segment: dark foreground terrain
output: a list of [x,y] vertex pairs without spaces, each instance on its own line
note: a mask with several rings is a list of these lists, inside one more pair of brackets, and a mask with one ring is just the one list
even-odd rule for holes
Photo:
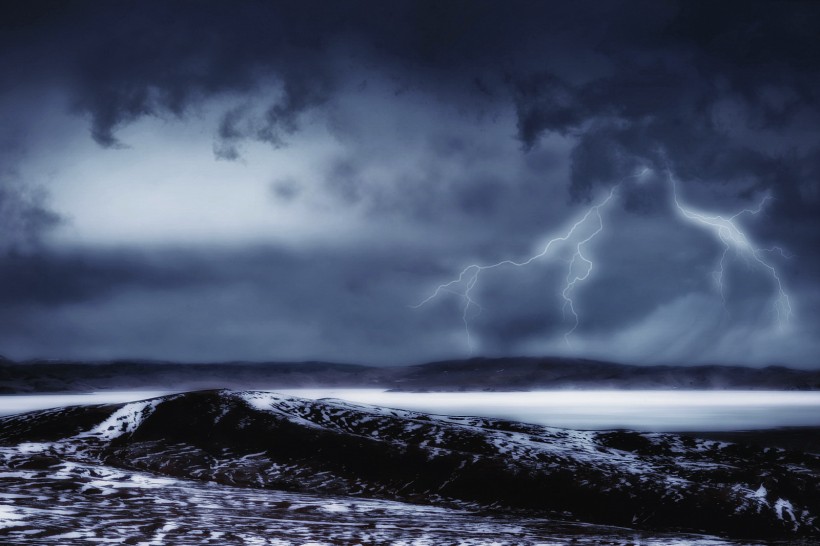
[[[570,546],[624,545],[661,546],[711,546],[749,543],[689,534],[656,533],[499,513],[489,513],[388,501],[235,487],[207,482],[166,478],[146,473],[100,465],[63,462],[39,471],[9,450],[0,447],[3,462],[0,468],[0,545],[48,544],[52,545],[119,544],[214,546],[233,545],[318,546],[335,545],[389,546],[524,546],[531,545]],[[20,463],[23,467],[9,468]]]
[[664,434],[573,431],[481,418],[439,416],[325,400],[315,401],[261,392],[208,391],[169,396],[130,404],[65,408],[0,418],[0,543],[247,544],[697,544],[754,544],[765,540],[789,544],[817,544],[820,539],[820,455]]
[[0,357],[0,394],[12,394],[106,390],[162,390],[185,391],[212,388],[253,389],[269,390],[306,387],[371,387],[401,391],[501,391],[563,389],[678,389],[704,390],[723,389],[820,390],[820,371],[794,369],[778,366],[760,368],[714,365],[692,366],[639,366],[583,359],[549,357],[535,358],[477,358],[437,362],[411,366],[383,367],[321,362],[277,363],[236,362],[203,364],[129,360],[107,362],[35,361],[16,362]]

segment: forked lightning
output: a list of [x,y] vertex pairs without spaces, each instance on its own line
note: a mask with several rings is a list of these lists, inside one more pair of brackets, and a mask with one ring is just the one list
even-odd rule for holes
[[[521,261],[503,260],[489,265],[471,264],[462,269],[458,277],[437,287],[430,296],[412,307],[418,309],[437,297],[443,292],[455,293],[463,299],[462,317],[469,351],[473,352],[473,344],[469,321],[471,308],[476,307],[481,311],[481,306],[473,299],[472,294],[482,272],[504,266],[524,267],[546,256],[561,244],[570,241],[583,226],[591,221],[597,222],[597,227],[591,234],[577,242],[573,255],[569,262],[565,284],[561,294],[564,301],[564,311],[568,309],[575,323],[565,334],[564,339],[569,344],[569,335],[577,328],[579,321],[572,294],[577,285],[588,278],[593,268],[593,263],[584,253],[584,247],[603,230],[603,218],[600,211],[612,202],[618,186],[614,186],[603,200],[589,209],[575,222],[565,234],[550,239],[540,252]],[[575,264],[581,264],[579,271]]]
[[[579,284],[588,279],[593,271],[593,262],[585,251],[585,247],[604,230],[602,210],[614,202],[619,183],[611,189],[605,199],[591,207],[563,234],[551,238],[539,253],[519,261],[508,259],[487,265],[471,264],[462,269],[457,277],[438,286],[427,298],[412,307],[418,309],[445,292],[456,294],[462,298],[462,315],[468,348],[472,353],[474,346],[470,327],[471,309],[476,308],[479,314],[482,309],[472,295],[482,272],[504,266],[523,267],[543,258],[563,244],[576,240],[571,258],[568,263],[565,281],[560,294],[564,302],[562,310],[572,316],[572,325],[564,334],[564,341],[569,344],[571,334],[578,328],[580,321],[573,295]],[[792,314],[790,300],[777,269],[765,255],[776,252],[784,257],[790,257],[781,247],[764,248],[755,246],[737,221],[740,216],[760,214],[771,197],[765,195],[757,207],[744,209],[731,216],[704,213],[684,204],[678,194],[677,185],[673,177],[668,175],[674,204],[679,216],[688,222],[710,231],[724,247],[712,277],[725,306],[724,281],[727,255],[732,249],[761,267],[771,278],[776,290],[775,305],[778,321],[781,325],[788,321]],[[578,234],[588,223],[595,227],[593,231],[583,238]],[[645,168],[631,178],[642,179],[651,169]]]

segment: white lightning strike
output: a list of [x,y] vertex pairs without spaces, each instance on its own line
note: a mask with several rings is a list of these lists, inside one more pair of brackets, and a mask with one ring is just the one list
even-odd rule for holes
[[720,215],[712,215],[704,213],[682,203],[678,196],[676,183],[674,178],[669,176],[674,202],[680,216],[690,222],[710,231],[720,240],[724,247],[723,251],[713,274],[713,278],[725,306],[724,284],[725,264],[728,252],[733,248],[748,260],[750,258],[766,271],[771,277],[777,293],[774,304],[780,326],[790,319],[792,312],[789,296],[784,287],[777,269],[765,258],[765,254],[775,252],[786,258],[792,257],[779,247],[763,248],[755,246],[736,221],[743,214],[758,215],[772,197],[766,194],[756,208],[744,209],[727,218]]
[[[584,215],[572,225],[565,234],[551,239],[540,252],[522,261],[504,260],[489,265],[471,264],[464,268],[456,278],[437,287],[432,294],[418,304],[410,307],[418,309],[437,297],[444,291],[461,296],[463,302],[462,319],[464,324],[468,348],[472,354],[473,346],[469,323],[470,309],[475,306],[481,313],[481,307],[472,297],[471,292],[476,285],[482,272],[504,266],[524,267],[545,256],[559,244],[571,240],[578,229],[593,217],[597,223],[597,228],[589,235],[577,243],[568,267],[566,281],[561,294],[564,300],[564,311],[569,310],[574,320],[573,326],[564,335],[565,342],[569,345],[569,337],[579,326],[579,317],[575,308],[572,294],[576,287],[590,276],[594,264],[584,253],[584,247],[603,230],[603,218],[600,211],[612,201],[618,186],[615,185],[605,199],[588,209]],[[575,264],[581,264],[579,269]],[[456,290],[459,286],[463,290]]]

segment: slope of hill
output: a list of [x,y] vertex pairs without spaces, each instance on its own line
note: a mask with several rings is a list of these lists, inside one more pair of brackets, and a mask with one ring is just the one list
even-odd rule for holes
[[484,418],[448,417],[326,400],[316,401],[264,392],[220,390],[173,395],[136,403],[51,410],[0,418],[0,446],[18,446],[15,454],[6,456],[5,465],[46,469],[67,461],[145,471],[169,477],[201,480],[224,485],[349,497],[396,500],[428,505],[477,509],[653,530],[703,532],[733,537],[817,540],[820,494],[820,456],[691,438],[685,436],[617,431],[573,431]]

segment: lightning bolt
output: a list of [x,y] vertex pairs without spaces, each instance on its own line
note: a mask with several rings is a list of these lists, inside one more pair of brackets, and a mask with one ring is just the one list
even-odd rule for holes
[[565,342],[569,345],[569,337],[579,326],[579,317],[574,305],[573,294],[579,284],[588,279],[593,269],[593,263],[584,252],[584,247],[604,229],[602,211],[613,199],[618,188],[616,184],[602,201],[591,207],[562,235],[554,237],[547,242],[541,251],[521,261],[508,259],[487,265],[471,264],[462,269],[457,277],[438,286],[429,296],[419,303],[410,307],[417,309],[435,299],[443,293],[450,293],[460,296],[463,302],[462,315],[468,348],[471,354],[474,351],[470,326],[470,310],[475,307],[480,315],[482,308],[474,299],[472,293],[479,280],[481,273],[504,266],[524,267],[544,257],[561,244],[570,241],[584,225],[592,222],[596,227],[591,234],[576,243],[572,257],[568,263],[567,274],[561,295],[564,301],[563,309],[565,314],[567,309],[572,316],[574,324],[564,335]]
[[728,217],[701,212],[683,203],[678,194],[677,185],[673,177],[669,175],[675,207],[682,218],[713,233],[723,245],[723,250],[713,273],[713,279],[725,306],[724,278],[728,252],[733,249],[743,257],[756,263],[771,277],[777,295],[774,304],[778,320],[781,326],[790,319],[792,312],[789,296],[785,289],[778,270],[765,256],[770,253],[777,253],[786,258],[792,257],[780,247],[776,246],[768,248],[756,247],[737,222],[738,218],[744,215],[756,216],[762,212],[768,202],[772,199],[770,195],[765,195],[755,208],[746,208]]
[[[463,268],[456,278],[437,286],[430,295],[412,308],[418,309],[445,293],[457,295],[462,299],[462,319],[469,352],[473,353],[473,341],[470,327],[471,313],[476,308],[473,318],[481,314],[482,308],[473,296],[473,292],[483,272],[504,266],[525,267],[546,256],[558,247],[575,239],[578,232],[588,225],[595,227],[589,234],[576,242],[567,266],[567,273],[560,293],[564,302],[562,308],[565,318],[568,313],[572,318],[572,325],[564,334],[564,342],[570,345],[570,337],[578,328],[580,321],[573,296],[579,285],[589,278],[595,265],[585,252],[586,246],[604,230],[604,222],[602,212],[615,198],[620,183],[613,187],[604,199],[590,208],[574,222],[566,232],[549,240],[540,252],[520,261],[509,259],[486,265],[474,263]],[[702,212],[684,203],[679,196],[675,179],[667,172],[672,189],[674,204],[679,216],[688,222],[711,232],[723,244],[723,250],[711,276],[726,307],[724,279],[729,252],[733,249],[750,263],[754,262],[771,277],[776,293],[774,305],[781,327],[793,314],[789,297],[776,267],[766,256],[775,252],[785,258],[792,258],[781,247],[775,246],[768,248],[755,246],[737,221],[743,215],[756,216],[763,211],[771,196],[766,194],[756,207],[744,209],[728,217]],[[636,178],[640,181],[652,171],[647,167],[629,178]]]

